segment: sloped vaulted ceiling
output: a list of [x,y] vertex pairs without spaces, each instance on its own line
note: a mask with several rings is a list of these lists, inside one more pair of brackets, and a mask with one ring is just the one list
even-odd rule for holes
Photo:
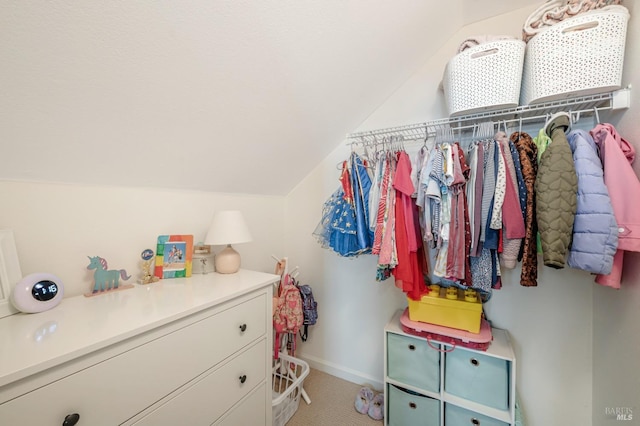
[[464,0],[435,1],[401,0],[233,0],[55,1],[5,0],[0,3],[0,179],[191,189],[221,192],[285,195],[354,129],[462,25],[522,6],[532,1]]

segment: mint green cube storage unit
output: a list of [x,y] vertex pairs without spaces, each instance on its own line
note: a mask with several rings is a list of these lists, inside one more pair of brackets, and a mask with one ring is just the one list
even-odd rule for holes
[[389,406],[388,405],[387,424],[390,426],[406,426],[423,425],[427,426],[440,424],[440,401],[435,399],[402,389],[388,383],[387,387]]
[[387,333],[387,373],[389,378],[420,389],[435,392],[439,392],[440,372],[440,352],[430,346],[426,340],[409,337],[392,333]]
[[502,410],[509,410],[509,362],[504,359],[488,356],[475,352],[460,350],[456,349],[446,354],[445,373],[445,392],[471,401]]
[[492,328],[492,343],[484,351],[446,342],[438,342],[412,333],[414,323],[406,324],[401,321],[408,316],[408,309],[397,312],[385,327],[384,340],[384,373],[385,411],[384,426],[519,426],[516,404],[516,359],[507,330]]
[[445,417],[444,421],[446,426],[509,426],[509,424],[494,418],[488,417],[478,413],[450,404],[445,404]]

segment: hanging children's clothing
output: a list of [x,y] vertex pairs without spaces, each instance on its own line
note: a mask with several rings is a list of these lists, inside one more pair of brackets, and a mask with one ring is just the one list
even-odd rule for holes
[[426,210],[430,213],[425,213],[425,220],[429,216],[430,222],[429,231],[424,231],[427,235],[426,239],[431,241],[430,248],[440,248],[442,244],[440,236],[440,224],[441,208],[443,200],[442,190],[446,192],[446,184],[442,183],[443,169],[443,157],[442,152],[438,146],[433,151],[427,163],[427,166],[423,175],[423,182],[426,178],[425,192],[427,203]]
[[449,243],[447,255],[447,262],[446,277],[460,282],[465,285],[471,285],[471,275],[468,256],[470,245],[470,225],[468,217],[466,194],[466,189],[467,179],[469,175],[469,168],[466,163],[464,154],[458,143],[454,143],[451,147],[453,160],[452,181],[449,187],[451,196],[451,214],[449,232]]
[[496,141],[501,145],[501,153],[504,160],[506,172],[506,182],[505,193],[502,211],[503,247],[500,257],[501,264],[506,268],[511,269],[515,268],[521,248],[522,240],[525,235],[525,229],[524,220],[520,204],[520,196],[518,190],[517,176],[515,167],[509,146],[509,141],[505,133],[499,132],[496,136]]
[[489,221],[490,213],[493,208],[493,195],[495,192],[496,179],[495,146],[495,142],[492,140],[487,140],[483,142],[485,155],[483,160],[484,176],[481,194],[482,194],[482,198],[480,206],[481,210],[480,227],[480,242],[484,244],[487,238],[487,225]]
[[495,188],[493,196],[493,205],[491,214],[490,229],[501,230],[502,228],[502,208],[506,193],[506,170],[502,145],[497,141],[494,143],[496,152],[495,156],[496,160],[497,172],[495,182]]
[[479,173],[478,165],[479,158],[482,154],[478,147],[482,145],[474,142],[470,148],[468,156],[469,176],[466,187],[466,193],[468,213],[470,237],[469,246],[469,255],[477,255],[477,247],[479,240],[479,231],[476,209],[476,205],[477,187],[478,181],[482,179],[482,173]]
[[378,254],[378,264],[376,278],[379,281],[385,280],[391,276],[391,272],[398,263],[398,258],[396,242],[396,211],[395,207],[396,199],[393,184],[397,163],[396,155],[391,153],[386,153],[385,171],[382,179],[381,196],[374,238],[374,249]]
[[618,246],[614,259],[611,273],[607,275],[599,275],[595,278],[597,283],[614,288],[620,288],[624,251],[640,251],[640,202],[637,197],[629,194],[640,194],[640,183],[631,165],[635,157],[635,148],[618,134],[613,125],[609,124],[598,124],[590,133],[599,149],[604,171],[604,181],[608,190],[618,228]]
[[433,270],[433,274],[440,277],[446,277],[446,261],[448,252],[449,236],[449,224],[451,217],[451,195],[449,190],[449,186],[453,179],[452,170],[453,164],[453,160],[449,144],[443,144],[436,147],[436,153],[431,174],[431,178],[434,182],[430,189],[429,195],[432,199],[434,214],[432,229],[436,243],[436,249],[435,264]]
[[[537,136],[533,138],[535,144],[537,149],[537,163],[539,164],[542,155],[551,142],[551,138],[545,133],[545,129],[541,128],[539,131]],[[539,231],[536,235],[537,243],[536,241],[537,247],[537,252],[542,255],[542,246]]]
[[525,235],[522,246],[522,264],[520,282],[521,286],[537,286],[537,272],[538,264],[536,239],[538,234],[536,208],[535,188],[535,184],[538,171],[538,161],[537,146],[527,133],[519,132],[514,132],[510,138],[518,152],[520,161],[523,178],[526,189],[525,230]]
[[419,164],[420,170],[418,174],[416,190],[416,199],[415,203],[418,208],[419,213],[419,223],[423,240],[423,244],[428,247],[433,240],[433,236],[431,226],[431,208],[429,199],[427,195],[427,188],[430,181],[430,174],[433,162],[433,157],[431,154],[431,150],[428,150],[425,145],[420,151],[421,160]]
[[577,208],[573,230],[572,242],[567,262],[570,267],[587,271],[592,273],[606,275],[610,273],[613,265],[613,258],[618,246],[618,229],[608,191],[604,181],[602,164],[598,155],[598,149],[590,134],[582,130],[574,130],[568,134],[568,139],[572,152],[578,180]]
[[[374,157],[369,156],[369,162],[373,161],[372,168],[372,182],[369,194],[369,230],[373,233],[375,233],[376,224],[378,216],[378,210],[380,205],[381,187],[385,164],[385,156],[375,152]],[[375,243],[371,245],[375,248]]]
[[[556,113],[534,140],[525,132],[514,132],[509,138],[502,130],[488,138],[474,140],[465,152],[448,131],[437,132],[436,144],[429,148],[426,142],[411,158],[400,144],[383,142],[382,149],[372,153],[365,145],[366,160],[352,150],[349,159],[342,164],[341,185],[323,205],[323,217],[314,234],[322,245],[345,257],[352,257],[367,253],[377,255],[376,281],[382,281],[393,277],[395,285],[415,301],[428,292],[430,258],[434,260],[432,275],[442,286],[470,287],[477,290],[485,301],[490,297],[492,290],[501,288],[502,268],[512,269],[521,261],[520,285],[537,286],[537,236],[541,235],[545,265],[555,268],[570,267],[598,274],[596,282],[619,288],[623,250],[640,251],[640,238],[635,235],[633,225],[640,222],[640,205],[627,195],[629,190],[640,192],[640,183],[630,166],[636,151],[608,125],[600,125],[589,133],[577,130],[567,135],[570,125],[569,113]],[[477,128],[486,136],[495,132],[495,125]]]
[[[341,185],[324,204],[321,220],[313,233],[316,238],[323,248],[327,248],[344,257],[351,257],[370,252],[372,239],[367,223],[368,212],[364,209],[366,205],[368,210],[368,193],[370,182],[365,166],[359,157],[354,153],[349,162],[344,161],[340,178]],[[367,193],[367,197],[363,196],[365,189]]]
[[570,245],[576,208],[577,178],[570,148],[565,135],[570,126],[570,116],[565,113],[559,113],[550,119],[545,126],[545,132],[552,138],[552,142],[542,155],[535,184],[537,217],[542,246],[544,264],[557,269],[564,268],[566,256]]
[[479,218],[479,238],[477,249],[470,258],[470,266],[472,278],[472,286],[486,296],[491,293],[492,289],[499,285],[499,265],[497,256],[498,244],[498,231],[489,227],[492,217],[498,167],[498,161],[496,143],[492,138],[481,142],[478,153],[483,153],[482,158],[478,160],[478,173],[482,169],[481,191],[476,185],[475,216],[476,223]]
[[[507,138],[508,147],[511,157],[515,171],[516,177],[516,191],[518,195],[520,206],[521,213],[524,221],[526,217],[526,205],[527,191],[522,170],[522,165],[520,159],[519,154],[515,145],[511,140]],[[522,248],[518,257],[518,261],[520,261],[522,257]]]
[[398,160],[393,182],[396,199],[395,208],[396,216],[396,238],[398,258],[397,264],[392,271],[396,281],[396,286],[401,289],[412,299],[418,300],[428,292],[425,282],[425,277],[428,272],[426,268],[425,257],[422,251],[422,239],[419,232],[417,209],[412,198],[414,187],[411,177],[411,162],[406,152],[400,151],[397,155]]
[[352,152],[350,158],[351,173],[350,173],[352,185],[355,216],[356,234],[358,238],[358,246],[365,252],[370,251],[373,243],[373,233],[369,227],[369,197],[371,186],[371,179],[367,171],[367,165],[358,154]]

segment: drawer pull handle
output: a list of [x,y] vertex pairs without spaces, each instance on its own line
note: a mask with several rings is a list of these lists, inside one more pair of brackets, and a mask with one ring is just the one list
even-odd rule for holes
[[474,426],[479,426],[481,424],[480,420],[476,418],[472,418],[471,420],[471,424],[476,425]]
[[410,345],[409,343],[408,348],[411,351],[415,351],[416,349],[415,345],[411,344]]
[[243,375],[239,377],[239,380],[241,384],[244,384],[246,382],[247,376],[245,375]]
[[473,366],[477,367],[481,364],[480,363],[477,359],[473,358],[472,359],[471,357],[470,362]]
[[68,414],[65,418],[62,424],[62,426],[73,426],[77,424],[80,418],[80,415],[76,413],[71,413],[73,414]]
[[247,325],[245,324],[241,324],[239,327],[239,328],[241,332],[245,332],[247,328]]
[[417,407],[417,406],[415,402],[411,402],[410,401],[409,406],[412,409],[416,409]]

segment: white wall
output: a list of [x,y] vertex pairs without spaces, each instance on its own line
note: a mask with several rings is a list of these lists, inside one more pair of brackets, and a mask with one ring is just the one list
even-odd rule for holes
[[[299,353],[316,367],[358,383],[374,383],[380,390],[383,377],[383,327],[395,310],[406,307],[405,295],[395,288],[391,280],[381,283],[375,281],[375,257],[366,256],[355,259],[344,259],[320,247],[310,234],[320,219],[322,204],[338,186],[338,163],[346,158],[349,152],[347,146],[340,146],[288,196],[286,201],[287,227],[286,247],[293,263],[301,267],[302,279],[312,285],[320,305],[318,325],[313,327],[309,341],[299,346]],[[518,360],[518,391],[529,426],[591,425],[592,397],[592,296],[595,285],[588,274],[567,269],[558,271],[539,266],[538,288],[524,288],[519,285],[520,268],[504,273],[504,289],[495,292],[485,308],[494,325],[510,332]],[[469,36],[486,33],[519,35],[524,21],[535,7],[529,7],[465,27],[457,33],[404,85],[360,126],[357,131],[421,122],[446,116],[442,94],[437,90],[446,62],[454,54],[460,42]]]
[[13,229],[23,275],[36,272],[48,272],[59,276],[65,285],[65,297],[81,294],[92,288],[93,273],[86,269],[88,262],[87,256],[100,256],[108,260],[110,269],[125,269],[132,275],[131,282],[140,275],[140,253],[147,248],[155,249],[158,236],[166,234],[193,234],[195,242],[203,240],[215,210],[236,209],[243,211],[254,241],[234,246],[241,254],[243,268],[272,272],[274,263],[269,254],[281,255],[284,249],[283,234],[284,197],[222,194],[191,191],[164,190],[0,181],[0,227]]
[[[622,288],[618,291],[596,286],[593,293],[593,425],[640,425],[640,373],[638,369],[638,360],[640,360],[640,335],[638,331],[640,317],[640,253],[626,253],[625,258]],[[612,120],[623,137],[635,147],[636,159],[633,165],[636,174],[640,176],[640,128],[638,124],[638,111],[640,111],[640,97],[636,91],[640,86],[640,75],[637,71],[640,66],[640,52],[637,47],[637,42],[640,38],[640,8],[636,2],[623,2],[631,13],[627,35],[623,81],[624,85],[632,84],[631,109],[617,121]],[[631,409],[633,419],[629,421],[619,421],[607,411],[613,408]],[[638,194],[629,194],[637,199]]]

